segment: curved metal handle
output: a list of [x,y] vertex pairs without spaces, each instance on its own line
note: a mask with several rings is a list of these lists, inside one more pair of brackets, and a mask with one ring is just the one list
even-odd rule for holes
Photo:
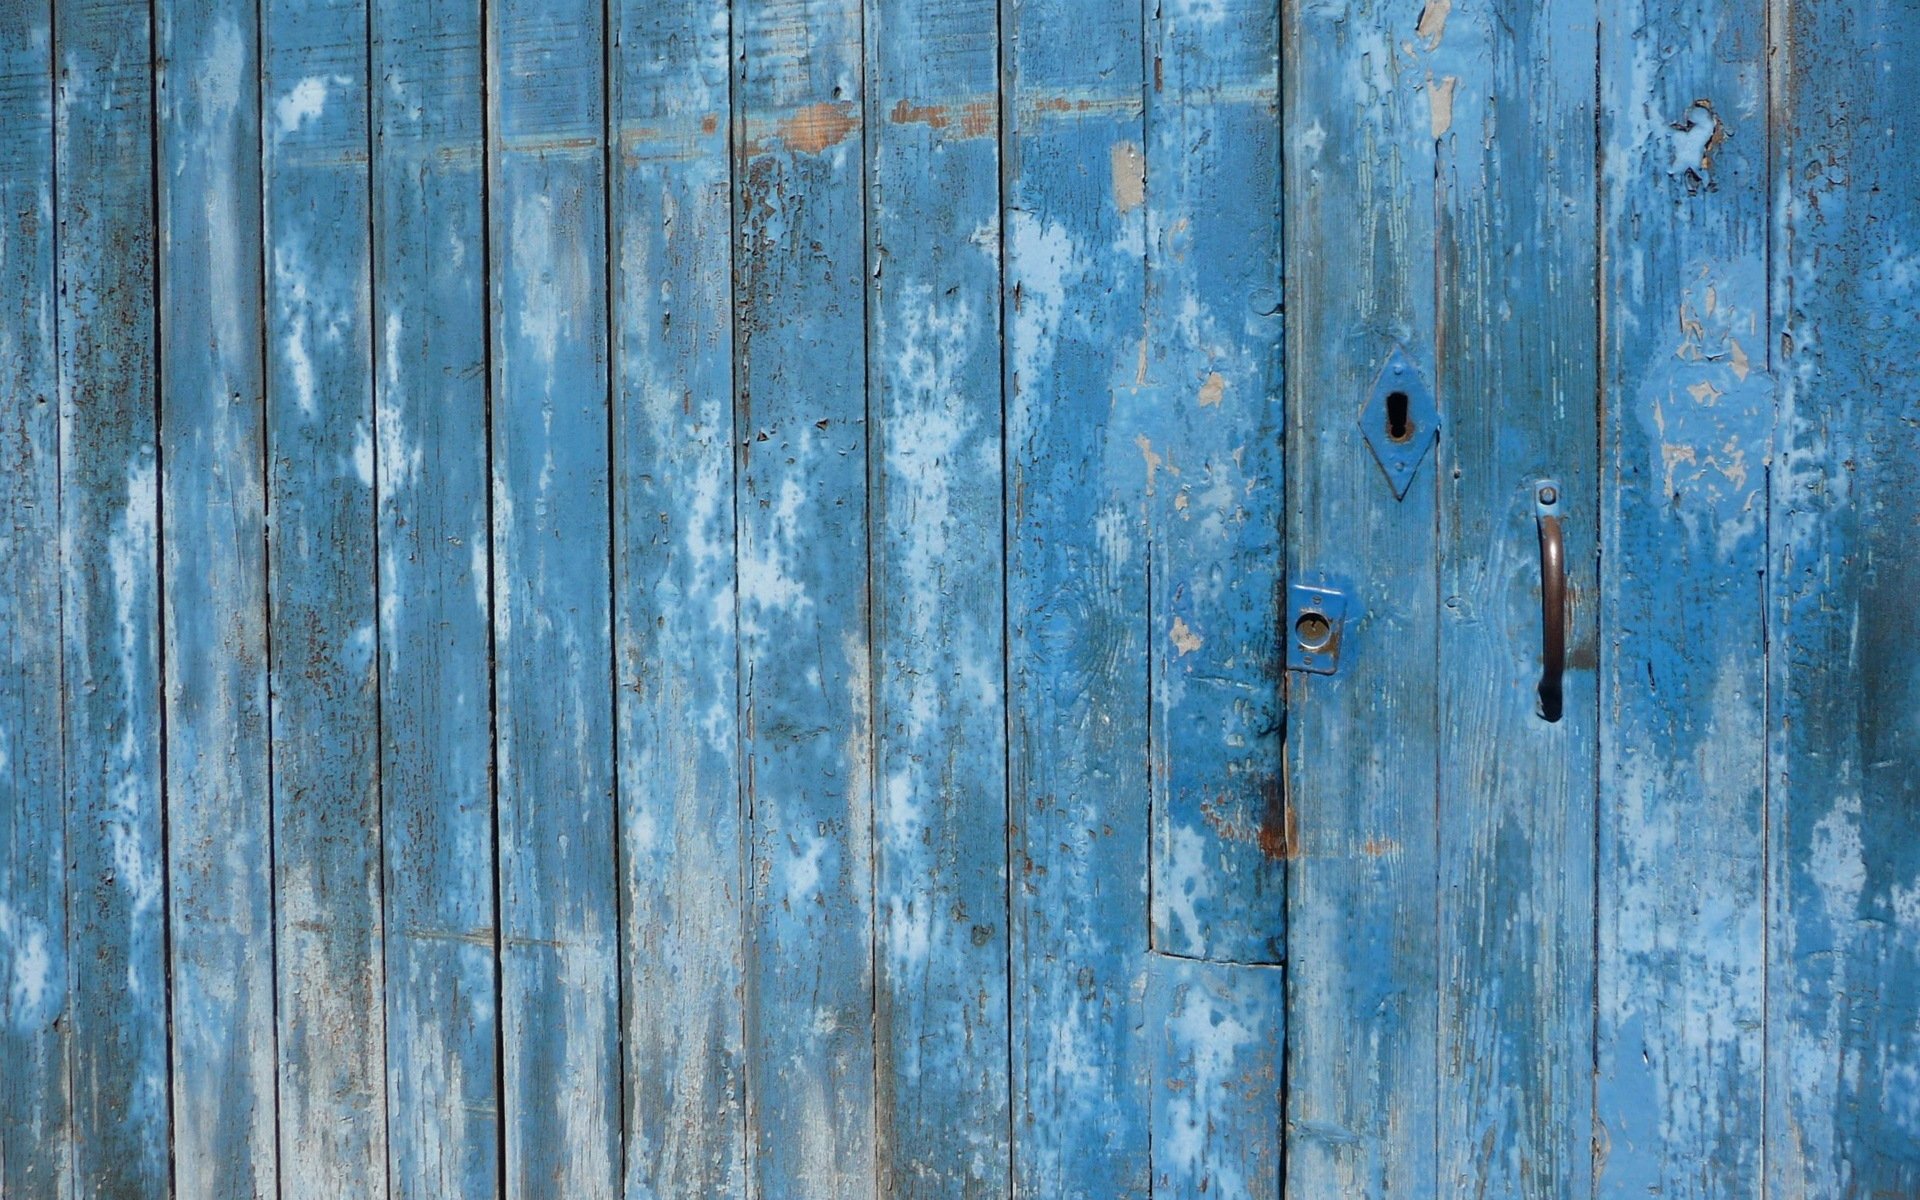
[[1566,566],[1564,540],[1560,519],[1560,492],[1557,483],[1543,480],[1536,488],[1536,517],[1540,550],[1542,625],[1542,674],[1538,686],[1539,714],[1545,721],[1556,722],[1561,719],[1563,703],[1562,682],[1566,658]]

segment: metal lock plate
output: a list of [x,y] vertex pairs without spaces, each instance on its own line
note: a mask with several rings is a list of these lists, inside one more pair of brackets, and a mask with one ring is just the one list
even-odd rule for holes
[[1386,475],[1397,499],[1403,499],[1421,462],[1438,439],[1440,419],[1434,395],[1411,360],[1401,348],[1396,347],[1374,380],[1359,418],[1363,436]]
[[1287,666],[1289,670],[1330,675],[1337,671],[1349,599],[1341,590],[1322,583],[1293,583],[1289,585],[1287,619],[1288,643]]

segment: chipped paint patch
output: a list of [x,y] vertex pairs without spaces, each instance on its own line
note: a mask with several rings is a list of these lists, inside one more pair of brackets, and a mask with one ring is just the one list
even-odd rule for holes
[[1201,387],[1196,398],[1200,407],[1216,407],[1221,404],[1227,388],[1227,381],[1219,372],[1210,372]]
[[1449,75],[1431,82],[1428,89],[1430,112],[1430,125],[1432,137],[1438,139],[1446,135],[1450,130],[1453,120],[1454,99],[1458,81],[1458,77]]
[[1181,657],[1199,650],[1204,644],[1204,639],[1192,630],[1181,617],[1176,616],[1173,620],[1169,636]]
[[1137,145],[1130,141],[1120,141],[1111,147],[1109,157],[1112,196],[1117,210],[1124,215],[1142,206],[1145,198],[1145,159]]

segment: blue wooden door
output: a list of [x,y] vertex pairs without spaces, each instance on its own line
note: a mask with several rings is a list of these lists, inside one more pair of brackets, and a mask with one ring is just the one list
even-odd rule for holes
[[141,1197],[1871,1197],[1920,1195],[1920,734],[1913,511],[1920,456],[1920,115],[1900,76],[1920,15],[1903,0],[1162,0],[0,0],[0,1198]]

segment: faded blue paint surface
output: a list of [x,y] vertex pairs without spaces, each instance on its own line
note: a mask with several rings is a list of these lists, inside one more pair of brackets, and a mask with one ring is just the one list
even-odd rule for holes
[[259,950],[272,942],[273,894],[269,747],[265,384],[259,83],[257,15],[203,2],[156,5],[159,164],[161,433],[166,724],[174,1181],[179,1194],[239,1199],[274,1194],[278,1176],[274,955]]
[[[1920,845],[1914,364],[1920,352],[1920,112],[1898,83],[1917,17],[1897,0],[1509,4],[1074,0],[682,0],[553,6],[523,0],[0,2],[0,1195],[699,1197],[1856,1196],[1920,1194]],[[1434,391],[1444,428],[1400,495],[1356,424],[1381,363],[1400,349]],[[1560,481],[1573,596],[1564,719],[1535,714],[1542,637],[1533,487]],[[1350,612],[1336,674],[1283,674],[1287,580],[1344,588]]]
[[1766,496],[1773,395],[1766,267],[1769,227],[1766,5],[1752,1],[1701,7],[1655,1],[1602,26],[1605,320],[1602,368],[1608,402],[1602,427],[1601,770],[1596,1120],[1601,1130],[1600,1177],[1605,1194],[1746,1198],[1762,1191],[1766,813],[1764,780]]

